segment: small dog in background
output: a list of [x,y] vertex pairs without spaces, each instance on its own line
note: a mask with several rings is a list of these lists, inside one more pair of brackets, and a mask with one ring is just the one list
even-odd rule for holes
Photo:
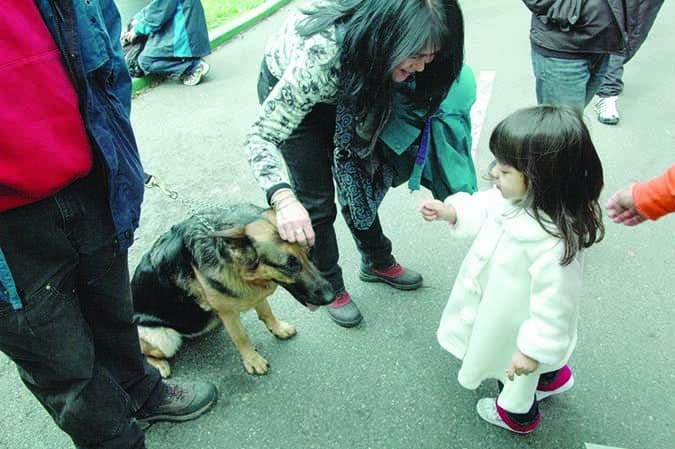
[[131,284],[133,295],[135,319],[138,326],[141,348],[150,363],[158,368],[163,378],[171,375],[168,359],[175,355],[184,337],[195,337],[210,331],[222,322],[240,354],[246,371],[251,374],[265,374],[270,364],[252,347],[240,320],[240,313],[253,308],[269,330],[279,339],[287,339],[297,334],[294,326],[275,317],[267,301],[278,285],[287,289],[298,302],[311,309],[331,303],[334,299],[334,291],[308,257],[308,247],[284,241],[278,236],[274,211],[250,205],[238,205],[199,212],[177,224],[159,238],[142,258],[135,271]]

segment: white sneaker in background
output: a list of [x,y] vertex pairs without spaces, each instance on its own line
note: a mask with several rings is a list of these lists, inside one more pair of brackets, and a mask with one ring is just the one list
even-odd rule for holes
[[598,97],[598,100],[595,105],[595,109],[598,121],[604,124],[613,125],[617,124],[619,122],[620,118],[619,112],[617,106],[618,96],[611,96],[607,97]]
[[181,78],[182,83],[187,86],[195,86],[201,82],[203,77],[210,71],[210,65],[203,60],[200,61],[200,62],[192,73],[188,75],[183,75]]

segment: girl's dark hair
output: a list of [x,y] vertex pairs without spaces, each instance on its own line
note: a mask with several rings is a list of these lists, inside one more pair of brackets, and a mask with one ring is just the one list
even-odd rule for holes
[[[521,204],[547,232],[562,239],[566,246],[560,265],[569,265],[581,248],[587,248],[604,238],[602,214],[598,199],[603,186],[603,172],[602,165],[580,111],[567,107],[542,105],[516,111],[497,125],[490,138],[489,147],[499,163],[511,166],[523,173],[527,184],[527,192]],[[549,218],[542,216],[543,211]]]
[[332,25],[336,26],[340,50],[339,57],[341,67],[340,82],[340,95],[354,99],[357,113],[380,112],[391,104],[395,85],[392,76],[393,69],[404,60],[417,54],[429,44],[437,49],[434,60],[426,66],[424,71],[415,74],[415,88],[413,100],[416,106],[425,110],[430,114],[436,111],[460,72],[463,62],[464,30],[462,13],[456,0],[331,0],[318,3],[303,12],[309,16],[298,24],[298,32],[303,36],[310,36],[324,31]]

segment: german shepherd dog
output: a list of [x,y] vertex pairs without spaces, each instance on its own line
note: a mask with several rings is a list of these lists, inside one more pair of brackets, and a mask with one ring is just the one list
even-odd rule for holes
[[331,303],[334,299],[334,291],[308,257],[308,248],[299,244],[283,241],[277,231],[274,211],[250,205],[239,205],[202,211],[175,225],[158,239],[140,261],[131,282],[136,322],[138,326],[141,348],[150,363],[158,368],[163,378],[171,375],[168,360],[181,346],[182,338],[199,336],[217,327],[220,322],[224,325],[241,357],[246,371],[251,374],[266,374],[269,364],[251,345],[240,320],[240,313],[253,307],[272,334],[281,339],[287,339],[297,334],[294,326],[275,317],[267,301],[278,285],[284,287],[300,303],[311,309]]

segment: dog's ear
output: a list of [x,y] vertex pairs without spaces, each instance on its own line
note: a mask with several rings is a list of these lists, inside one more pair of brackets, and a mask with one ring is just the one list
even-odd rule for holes
[[234,228],[211,232],[209,235],[215,237],[223,238],[227,240],[236,240],[240,239],[247,238],[245,227],[234,227]]
[[226,260],[235,262],[245,266],[250,269],[255,269],[258,265],[258,255],[250,238],[247,234],[245,227],[236,227],[230,229],[217,231],[210,234],[213,237],[219,238],[225,241],[224,245],[217,245],[220,255]]

